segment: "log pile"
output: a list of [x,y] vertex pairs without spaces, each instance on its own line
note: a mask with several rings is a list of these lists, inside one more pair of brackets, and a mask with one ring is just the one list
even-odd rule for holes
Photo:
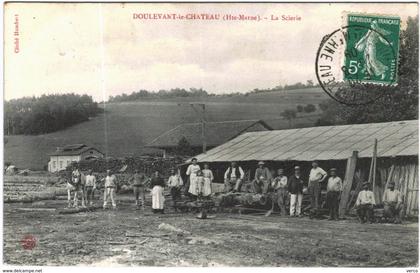
[[271,207],[273,195],[271,194],[262,194],[243,192],[236,193],[226,193],[215,196],[215,202],[217,206],[224,207],[231,207],[240,205],[241,206],[251,208],[266,208]]
[[62,187],[54,186],[49,185],[51,184],[58,183],[58,177],[20,176],[15,176],[5,176],[3,185],[4,189],[4,202],[32,202],[36,201],[43,200],[55,199],[57,195],[62,195],[66,194],[66,189]]
[[102,158],[87,160],[83,160],[77,163],[73,163],[67,168],[66,172],[71,172],[74,164],[78,164],[77,165],[82,171],[90,169],[96,173],[105,173],[107,169],[108,169],[115,173],[133,173],[137,169],[147,174],[151,174],[153,171],[158,170],[165,176],[169,176],[170,170],[175,167],[184,162],[186,158],[180,157],[171,157],[165,158],[153,156],[141,156],[137,157],[117,158]]

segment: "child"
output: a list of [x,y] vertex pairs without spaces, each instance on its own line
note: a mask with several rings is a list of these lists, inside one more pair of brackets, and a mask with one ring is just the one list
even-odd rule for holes
[[210,195],[211,195],[211,184],[214,178],[212,171],[209,169],[209,165],[207,163],[205,164],[204,165],[204,169],[202,170],[202,174],[204,179],[204,183],[202,189],[202,196],[207,197]]

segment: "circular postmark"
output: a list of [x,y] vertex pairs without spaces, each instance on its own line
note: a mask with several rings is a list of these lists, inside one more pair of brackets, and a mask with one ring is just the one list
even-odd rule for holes
[[23,249],[28,250],[33,250],[31,249],[35,248],[37,242],[36,238],[32,235],[25,235],[21,241],[21,246],[22,244]]
[[324,91],[333,99],[343,104],[350,105],[361,105],[371,103],[378,99],[385,94],[385,89],[396,84],[397,76],[397,55],[392,42],[377,28],[360,25],[353,25],[340,28],[325,36],[320,44],[317,52],[315,65],[317,80]]

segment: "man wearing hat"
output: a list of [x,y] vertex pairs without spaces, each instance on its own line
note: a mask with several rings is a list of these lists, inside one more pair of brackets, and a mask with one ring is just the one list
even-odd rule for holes
[[271,174],[268,168],[264,167],[264,163],[265,162],[262,161],[258,162],[258,166],[255,172],[255,176],[253,181],[252,183],[253,189],[255,193],[267,193],[269,186],[269,182],[271,178]]
[[86,196],[86,200],[88,204],[89,205],[93,205],[94,193],[94,192],[96,188],[96,178],[93,174],[92,170],[91,169],[88,171],[88,175],[85,176],[85,182]]
[[301,215],[301,206],[303,198],[303,191],[304,183],[301,175],[300,168],[299,166],[295,166],[294,169],[294,175],[291,176],[288,180],[288,190],[290,194],[290,216],[295,217],[300,217]]
[[395,184],[392,180],[388,185],[388,188],[385,190],[383,199],[384,207],[384,216],[386,219],[390,218],[394,218],[394,223],[398,224],[401,223],[400,213],[402,208],[402,197],[400,191],[396,190],[395,188]]
[[230,166],[226,171],[224,175],[225,191],[226,192],[235,191],[233,192],[240,191],[242,182],[244,178],[244,173],[243,169],[239,166],[237,166],[237,163],[233,161],[234,162],[231,162]]
[[364,181],[363,186],[363,190],[359,192],[355,205],[356,207],[360,222],[364,223],[369,220],[369,223],[372,223],[373,209],[373,205],[375,205],[375,202],[373,193],[369,188],[369,183]]
[[330,176],[328,180],[327,187],[327,206],[329,210],[329,220],[338,220],[339,216],[338,214],[339,206],[339,201],[342,190],[342,182],[341,178],[336,175],[336,170],[337,169],[334,168],[330,169]]
[[318,166],[318,162],[317,161],[313,161],[312,163],[312,167],[310,171],[308,187],[308,191],[310,195],[311,199],[311,207],[313,210],[318,209],[320,205],[321,187],[321,183],[326,179],[327,175],[327,174],[323,169]]
[[288,202],[288,191],[287,187],[288,181],[287,176],[284,175],[284,171],[281,167],[277,172],[277,176],[272,180],[271,185],[272,189],[274,189],[276,198],[277,199],[277,203],[280,209],[282,215],[287,215],[286,210],[286,206]]

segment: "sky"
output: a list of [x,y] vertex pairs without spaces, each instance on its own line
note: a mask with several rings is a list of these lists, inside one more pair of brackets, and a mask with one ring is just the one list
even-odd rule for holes
[[[298,3],[262,4],[251,3],[231,4],[154,4],[44,3],[6,3],[5,8],[5,47],[5,75],[4,96],[6,100],[28,96],[70,92],[90,95],[97,101],[105,101],[110,96],[146,89],[152,91],[175,88],[202,88],[212,93],[246,92],[257,88],[261,89],[310,80],[316,81],[315,70],[316,53],[322,37],[344,25],[344,12],[370,13],[400,16],[403,22],[410,16],[416,16],[418,8],[416,3],[387,4],[383,3],[315,3]],[[245,15],[267,17],[267,20],[255,21],[195,20],[157,20],[133,19],[133,14],[161,14],[165,13],[182,15],[195,14]],[[290,21],[280,20],[283,16],[299,16],[301,20]],[[271,16],[281,18],[271,21]]]

